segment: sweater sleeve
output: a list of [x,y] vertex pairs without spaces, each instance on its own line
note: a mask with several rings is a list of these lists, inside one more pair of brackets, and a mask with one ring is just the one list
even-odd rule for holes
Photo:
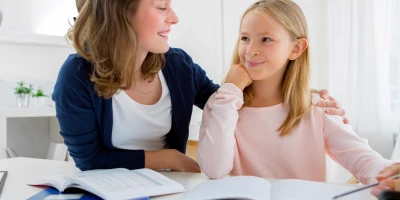
[[233,168],[234,150],[236,142],[235,135],[234,135],[239,117],[238,111],[243,105],[243,92],[233,84],[223,84],[221,88],[214,94],[209,99],[203,112],[203,118],[200,130],[199,144],[199,148],[197,157],[202,170],[209,178],[221,178],[230,172]]
[[79,61],[75,56],[70,56],[62,66],[58,76],[52,97],[55,102],[56,108],[56,114],[60,128],[60,133],[64,139],[64,142],[67,146],[70,154],[73,158],[77,167],[83,170],[117,168],[122,168],[135,169],[144,167],[144,150],[133,150],[111,149],[105,148],[101,141],[101,133],[97,119],[97,115],[94,108],[96,106],[93,102],[93,93],[92,84],[88,78],[88,74],[81,70],[83,63]]
[[328,115],[323,112],[323,125],[325,141],[325,145],[327,153],[330,157],[352,173],[357,178],[364,184],[368,184],[376,182],[375,178],[383,168],[393,163],[393,162],[383,158],[380,154],[373,150],[369,145],[367,140],[359,137],[349,125],[343,124],[342,119],[337,116]]
[[219,87],[220,86],[216,84],[211,80],[207,77],[206,73],[198,64],[194,63],[191,57],[184,51],[180,49],[179,49],[182,53],[184,56],[186,63],[191,67],[194,84],[196,88],[196,94],[194,100],[194,105],[200,108],[201,109],[203,109],[207,101],[210,97]]

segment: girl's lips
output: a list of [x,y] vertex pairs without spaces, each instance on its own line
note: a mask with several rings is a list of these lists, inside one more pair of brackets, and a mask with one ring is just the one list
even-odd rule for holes
[[254,62],[246,61],[248,66],[251,67],[256,67],[264,63],[265,62]]

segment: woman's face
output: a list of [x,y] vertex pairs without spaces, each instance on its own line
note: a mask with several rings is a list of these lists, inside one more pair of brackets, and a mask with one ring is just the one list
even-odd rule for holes
[[168,34],[170,31],[172,25],[177,24],[179,20],[171,6],[171,0],[141,0],[139,7],[134,17],[133,22],[133,26],[138,37],[139,47],[142,51],[156,53],[163,53],[167,52],[169,48],[168,41]]

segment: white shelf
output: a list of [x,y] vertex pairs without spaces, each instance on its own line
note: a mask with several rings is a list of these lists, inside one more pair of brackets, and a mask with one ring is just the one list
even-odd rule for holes
[[56,112],[54,107],[47,107],[29,108],[9,107],[0,107],[0,117],[12,118],[27,117],[51,117],[56,116]]
[[0,29],[0,43],[19,44],[38,45],[49,46],[53,46],[66,47],[71,48],[71,45],[67,43],[66,38],[62,36],[56,36],[39,34],[27,33],[12,32],[5,30]]

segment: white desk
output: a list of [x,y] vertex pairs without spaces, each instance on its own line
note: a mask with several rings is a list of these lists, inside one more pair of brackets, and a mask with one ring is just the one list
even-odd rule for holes
[[[29,181],[49,176],[60,174],[70,175],[79,171],[74,165],[73,163],[67,162],[50,160],[27,158],[14,158],[12,159],[0,159],[0,171],[8,171],[8,174],[0,199],[12,200],[17,199],[26,199],[41,191],[42,189],[36,187],[25,185]],[[189,192],[195,188],[198,184],[209,180],[204,174],[194,173],[170,172],[162,172],[162,174],[178,182],[184,186],[187,192]],[[185,196],[185,192],[184,193],[176,194],[153,198],[151,199],[160,200],[174,200],[181,199]],[[371,200],[375,198],[370,194]],[[272,182],[277,180],[267,179]],[[369,193],[369,190],[366,190],[365,193]]]
[[6,158],[5,148],[11,147],[21,156],[35,157],[40,158],[45,158],[46,156],[50,141],[59,142],[60,139],[55,136],[59,130],[58,123],[55,117],[56,113],[55,108],[51,107],[30,108],[8,107],[0,107],[0,159]]

